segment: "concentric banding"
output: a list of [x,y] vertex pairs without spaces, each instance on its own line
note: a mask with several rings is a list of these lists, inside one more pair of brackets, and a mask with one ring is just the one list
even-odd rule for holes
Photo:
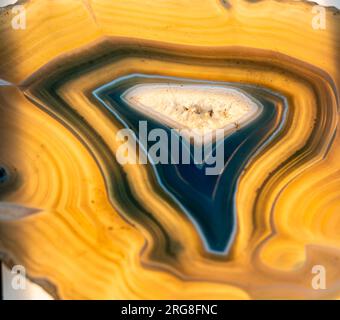
[[[39,208],[39,212],[29,217],[0,221],[0,251],[6,262],[25,265],[28,275],[40,283],[56,285],[55,294],[62,298],[145,298],[201,298],[260,298],[298,299],[305,298],[339,298],[339,206],[340,202],[338,109],[339,99],[339,37],[340,23],[338,11],[330,8],[326,10],[327,28],[319,31],[312,28],[312,4],[301,1],[258,1],[230,0],[228,8],[215,1],[205,1],[194,7],[187,1],[152,1],[143,7],[136,1],[99,1],[80,1],[32,1],[22,2],[31,17],[26,30],[11,30],[11,11],[0,11],[2,22],[0,36],[5,49],[1,51],[0,78],[14,86],[0,86],[1,129],[2,140],[0,146],[1,165],[15,168],[16,175],[10,188],[1,188],[1,201],[29,208]],[[217,255],[206,250],[197,231],[182,210],[160,186],[152,166],[120,166],[115,160],[115,152],[119,146],[115,139],[116,132],[124,127],[114,112],[116,106],[112,104],[109,109],[92,95],[93,91],[112,81],[135,73],[207,81],[251,85],[270,97],[278,114],[263,142],[238,174],[234,199],[237,224],[234,240],[227,255]],[[327,271],[327,290],[314,290],[311,285],[311,271],[315,265],[323,265]]]

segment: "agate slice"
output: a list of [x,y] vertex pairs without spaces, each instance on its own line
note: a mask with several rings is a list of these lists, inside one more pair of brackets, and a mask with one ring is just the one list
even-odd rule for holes
[[[340,80],[340,11],[333,7],[316,7],[315,2],[284,0],[210,0],[194,1],[178,0],[144,1],[129,0],[15,1],[23,10],[13,10],[13,1],[7,0],[0,12],[0,260],[10,271],[14,265],[24,265],[27,277],[50,293],[56,299],[340,299],[340,137],[339,122]],[[218,142],[225,150],[221,171],[216,175],[205,175],[206,162],[201,164],[119,163],[116,152],[125,142],[119,139],[119,132],[132,130],[135,144],[140,144],[138,124],[147,120],[149,130],[161,128],[168,134],[185,129],[193,129],[202,138],[215,130],[224,129],[224,134]],[[315,266],[326,269],[326,288],[314,288]],[[13,28],[13,20],[16,26],[26,23],[21,30]],[[155,145],[147,141],[144,151]],[[22,12],[28,19],[19,19]]]

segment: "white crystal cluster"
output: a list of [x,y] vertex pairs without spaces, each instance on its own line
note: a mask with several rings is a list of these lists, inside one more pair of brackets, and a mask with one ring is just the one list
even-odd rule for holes
[[230,130],[239,128],[257,115],[261,108],[250,98],[245,94],[237,89],[219,86],[199,85],[191,85],[169,84],[163,83],[161,84],[145,84],[134,86],[122,96],[128,102],[130,106],[146,113],[176,129],[188,128],[202,135],[216,129],[225,128]]

